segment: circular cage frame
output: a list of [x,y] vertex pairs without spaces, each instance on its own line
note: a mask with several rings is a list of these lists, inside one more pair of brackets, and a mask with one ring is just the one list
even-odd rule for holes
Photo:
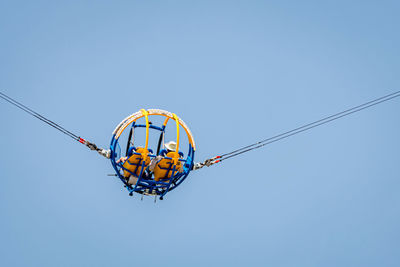
[[[115,129],[112,136],[110,147],[111,153],[110,157],[111,163],[118,177],[123,183],[132,196],[134,192],[139,194],[160,196],[161,200],[165,195],[165,194],[179,186],[187,177],[192,169],[194,162],[194,157],[196,148],[193,136],[190,130],[182,119],[179,118],[176,114],[160,109],[150,109],[146,110],[142,109],[141,110],[125,118]],[[175,159],[175,164],[178,159],[182,163],[183,171],[179,172],[174,169],[172,171],[172,176],[166,181],[157,181],[153,179],[144,178],[143,171],[145,168],[144,163],[146,159],[142,160],[142,167],[139,175],[124,168],[122,162],[117,163],[120,152],[119,138],[124,131],[131,125],[130,137],[127,138],[131,139],[132,129],[142,127],[146,128],[146,138],[145,149],[148,150],[149,128],[160,131],[160,138],[156,154],[158,154],[160,150],[161,139],[165,133],[166,126],[169,120],[173,120],[176,122],[177,140],[176,153],[179,149],[180,127],[184,129],[189,142],[189,147],[185,158]],[[166,117],[162,126],[157,126],[149,123],[149,116],[161,116]],[[137,178],[137,182],[134,184],[129,184],[127,180],[123,175],[124,171],[128,171],[132,175]],[[146,120],[146,124],[137,124],[136,121],[144,116]],[[148,157],[151,159],[158,155],[153,154],[146,154],[141,157]],[[127,150],[128,152],[130,140],[128,140]]]

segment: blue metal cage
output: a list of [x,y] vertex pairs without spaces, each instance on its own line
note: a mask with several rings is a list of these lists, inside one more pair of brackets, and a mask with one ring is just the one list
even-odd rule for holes
[[[173,190],[181,184],[187,177],[192,169],[194,163],[195,147],[194,141],[191,133],[184,122],[174,114],[166,111],[155,109],[150,109],[146,111],[142,110],[133,114],[120,123],[113,133],[110,146],[111,154],[110,159],[113,167],[117,175],[129,192],[130,196],[134,193],[145,195],[159,196],[161,200],[169,191]],[[131,144],[130,139],[133,138],[132,133],[137,128],[146,128],[146,148],[149,133],[148,129],[152,129],[160,134],[158,145],[155,150],[155,154],[150,147],[148,157],[152,160],[162,153],[161,141],[165,133],[167,123],[169,119],[175,120],[177,124],[177,138],[179,143],[179,127],[183,126],[188,137],[189,142],[189,146],[184,158],[178,158],[182,168],[178,171],[176,164],[170,164],[168,168],[163,168],[167,176],[158,180],[154,179],[154,173],[150,172],[148,167],[145,163],[146,160],[142,158],[140,153],[136,153],[134,148]],[[123,158],[121,152],[120,140],[121,134],[130,128],[125,157],[127,158],[134,155],[138,158],[138,162],[132,163],[128,161],[130,165],[134,165],[135,171],[126,168],[125,161],[119,159]],[[163,125],[159,126],[147,123],[147,116],[151,115],[156,116],[162,116],[167,117]],[[136,119],[146,116],[147,124],[137,124]],[[135,183],[128,183],[130,177],[134,178]],[[165,159],[174,160],[167,156],[159,156]]]

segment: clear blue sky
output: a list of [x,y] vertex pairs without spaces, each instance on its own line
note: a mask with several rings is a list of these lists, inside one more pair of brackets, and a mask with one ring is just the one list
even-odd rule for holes
[[[399,76],[400,62],[399,1],[0,1],[0,90],[60,124],[75,133],[104,147],[108,146],[112,131],[121,119],[141,108],[161,108],[177,113],[190,127],[196,139],[198,161],[268,137],[400,89]],[[4,101],[0,101],[1,140],[0,175],[0,266],[335,266],[400,266],[400,206],[399,125],[400,103],[397,99],[214,166],[191,174],[182,185],[155,204],[151,198],[130,197],[117,179],[105,175],[114,171],[108,161]]]

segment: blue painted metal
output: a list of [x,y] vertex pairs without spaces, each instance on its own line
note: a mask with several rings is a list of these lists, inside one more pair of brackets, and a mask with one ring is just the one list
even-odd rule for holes
[[[110,156],[111,163],[118,177],[122,182],[130,194],[134,192],[141,194],[159,195],[162,199],[168,192],[173,190],[181,184],[187,177],[192,169],[194,162],[194,158],[195,152],[192,146],[189,144],[187,155],[185,159],[179,159],[183,165],[183,172],[176,172],[176,167],[174,164],[172,171],[173,175],[169,178],[169,182],[159,181],[144,179],[143,175],[144,169],[144,161],[141,161],[141,171],[139,176],[123,167],[123,163],[115,163],[118,159],[119,140],[115,138],[115,133],[110,141],[111,158]],[[131,186],[123,175],[124,170],[128,172],[132,175],[138,178],[138,179],[135,185]],[[150,125],[149,127],[158,131],[165,132],[165,126],[160,127],[155,125]],[[143,128],[147,125],[140,124],[136,124],[133,122],[131,128]],[[157,155],[149,155],[152,159]],[[171,159],[173,158],[165,157],[167,159]]]
[[[161,131],[163,131],[163,127],[159,127],[151,124],[150,126],[149,124],[149,128],[154,129]],[[137,124],[133,127],[138,128],[146,128],[146,125],[141,124]]]

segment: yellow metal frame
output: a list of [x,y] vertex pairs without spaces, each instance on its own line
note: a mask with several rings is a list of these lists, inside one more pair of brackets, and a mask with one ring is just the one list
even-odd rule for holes
[[179,140],[180,136],[179,127],[182,126],[186,133],[188,137],[189,142],[193,148],[195,152],[196,148],[193,136],[186,124],[175,114],[164,110],[154,109],[150,109],[146,110],[142,109],[140,111],[133,114],[124,119],[116,128],[113,133],[115,135],[114,139],[118,139],[122,133],[126,128],[129,125],[133,122],[141,118],[145,117],[146,121],[146,151],[148,146],[149,125],[149,121],[148,117],[153,115],[157,115],[166,117],[165,121],[164,121],[163,125],[166,126],[170,118],[176,120],[177,134],[177,147],[176,152],[178,152],[179,146]]
[[148,150],[149,132],[149,124],[148,113],[145,109],[141,109],[140,111],[143,115],[145,117],[146,123],[146,135],[145,148],[143,152],[141,153],[144,161],[146,161],[146,160],[148,156]]
[[180,128],[179,119],[176,114],[172,113],[173,117],[176,122],[176,130],[177,134],[176,149],[174,155],[175,155],[173,159],[175,165],[177,164],[179,160],[179,156],[178,151],[179,153],[179,148],[180,132],[179,133]]

